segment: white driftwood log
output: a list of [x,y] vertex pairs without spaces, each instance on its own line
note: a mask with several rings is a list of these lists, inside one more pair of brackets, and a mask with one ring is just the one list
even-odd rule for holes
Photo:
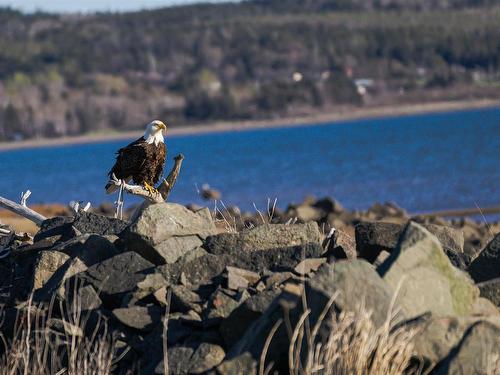
[[[24,204],[19,204],[0,196],[0,206],[17,214],[24,217],[29,220],[33,222],[37,225],[40,226],[43,221],[47,219],[47,218],[35,211],[25,206],[26,202],[26,199],[22,199]],[[26,194],[23,194],[23,198],[24,198]]]
[[124,191],[130,194],[139,196],[145,199],[145,201],[152,203],[158,203],[163,202],[167,199],[170,192],[174,186],[181,168],[184,157],[181,153],[174,158],[174,166],[166,179],[164,179],[156,191],[152,192],[148,191],[142,186],[129,184],[122,180],[118,179],[113,175],[109,182],[115,184],[118,188],[122,187]]

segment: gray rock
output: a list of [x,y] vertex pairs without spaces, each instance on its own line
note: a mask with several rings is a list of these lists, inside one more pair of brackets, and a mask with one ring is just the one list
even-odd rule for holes
[[225,361],[217,367],[217,373],[220,375],[243,375],[241,374],[250,375],[257,375],[257,363],[248,352],[241,355]]
[[203,321],[204,326],[207,327],[213,326],[218,324],[230,315],[240,304],[244,302],[243,300],[239,299],[237,295],[228,290],[220,289],[213,293],[204,312]]
[[51,218],[42,222],[39,230],[34,237],[34,243],[39,242],[43,240],[47,240],[47,243],[55,244],[58,241],[64,241],[68,240],[76,235],[76,232],[72,226],[73,218],[69,217],[64,217],[61,216],[57,217]]
[[35,290],[43,287],[46,283],[59,268],[68,260],[69,256],[63,253],[56,251],[42,251],[38,254],[34,264],[33,272],[32,277],[32,281],[31,285],[33,290]]
[[187,312],[193,310],[198,313],[201,313],[202,310],[201,305],[202,301],[199,295],[182,285],[176,286],[170,286],[171,294],[171,312]]
[[[373,263],[381,251],[386,250],[390,252],[395,249],[401,235],[405,228],[405,225],[385,222],[362,222],[356,226],[355,234],[358,256],[367,260],[371,263]],[[423,224],[422,226],[437,237],[442,247],[445,251],[449,251],[453,253],[463,253],[464,243],[464,237],[462,231],[447,226],[431,224]]]
[[66,283],[73,277],[78,274],[87,270],[89,268],[78,258],[70,258],[60,267],[56,271],[45,284],[43,287],[35,292],[35,300],[40,301],[49,301],[54,294],[59,298],[64,300],[66,297]]
[[77,307],[83,312],[91,310],[95,310],[101,307],[102,302],[97,293],[91,285],[87,285],[77,289],[77,297],[79,302]]
[[479,288],[481,297],[487,298],[499,308],[500,308],[500,278],[490,280],[476,284]]
[[500,314],[500,310],[488,299],[487,298],[479,297],[476,301],[472,309],[471,314],[473,316],[489,316],[498,315]]
[[190,362],[189,373],[196,374],[202,374],[220,364],[223,360],[225,356],[225,352],[221,346],[215,344],[207,343],[201,343],[192,356]]
[[[227,257],[223,257],[210,254],[207,254],[183,265],[181,272],[184,278],[186,284],[194,286],[209,283],[214,277],[222,274],[226,266],[230,261]],[[163,267],[162,271],[166,269]]]
[[304,224],[287,225],[281,224],[271,224],[263,225],[235,234],[224,233],[208,237],[204,246],[207,251],[213,254],[234,254],[259,250],[293,247],[310,244],[321,244],[322,235],[316,222],[311,222]]
[[149,274],[146,274],[144,279],[141,281],[139,281],[133,291],[125,297],[124,296],[123,304],[129,306],[134,305],[141,301],[150,296],[154,299],[154,293],[168,285],[168,283],[165,279],[162,274],[158,273],[153,273]]
[[161,315],[162,309],[156,306],[142,307],[144,306],[130,306],[132,307],[118,308],[113,310],[112,315],[121,323],[130,328],[142,331],[150,331],[156,327],[161,321]]
[[473,279],[477,282],[481,282],[498,278],[500,278],[500,232],[494,238],[481,252],[472,262],[469,267],[468,270]]
[[416,328],[418,333],[414,335],[412,342],[414,346],[414,352],[431,364],[436,365],[449,355],[450,351],[459,344],[468,328],[482,319],[477,318],[467,317],[446,317],[436,318],[430,317],[417,322]]
[[239,306],[225,319],[221,323],[219,329],[227,348],[231,348],[244,334],[247,329],[251,326],[253,322],[260,318],[266,309],[270,306],[272,302],[281,292],[277,290],[270,290],[252,296]]
[[414,317],[431,311],[435,316],[456,315],[467,315],[471,310],[479,294],[478,290],[473,284],[467,275],[451,265],[436,237],[420,225],[410,221],[401,237],[398,245],[389,258],[378,268],[378,272],[391,287],[393,291],[399,290],[397,300],[410,316]]
[[250,285],[254,284],[260,280],[260,275],[254,272],[235,267],[227,266],[226,268],[226,272],[227,288],[234,290],[242,289],[246,289]]
[[356,242],[354,238],[353,238],[343,231],[336,229],[329,238],[325,239],[325,246],[327,250],[326,256],[331,257],[331,255],[335,259],[357,259]]
[[219,255],[209,254],[197,258],[193,261],[180,265],[176,264],[157,267],[166,279],[176,283],[181,275],[184,282],[187,286],[191,286],[209,283],[215,277],[221,275],[227,266],[232,266],[260,273],[264,270],[280,271],[281,270],[293,270],[303,259],[312,258],[319,258],[323,252],[322,247],[316,243],[286,248],[279,248],[246,252],[241,252],[233,254],[223,254]]
[[72,226],[82,234],[96,234],[104,236],[107,235],[117,235],[123,231],[127,227],[128,223],[122,220],[101,215],[89,212],[80,211],[73,221]]
[[137,252],[146,259],[158,265],[168,263],[173,263],[186,254],[200,246],[206,237],[215,233],[216,229],[214,223],[204,210],[195,213],[180,205],[171,203],[159,203],[148,206],[139,216],[123,233],[128,249]]
[[120,306],[123,297],[134,290],[136,285],[145,279],[146,275],[152,271],[153,265],[135,252],[127,252],[115,256],[102,262],[92,266],[82,273],[78,275],[84,282],[93,286],[95,290],[100,290],[100,296],[104,304],[111,308]]
[[487,375],[497,373],[499,369],[498,358],[498,349],[500,346],[500,319],[491,320],[482,320],[472,324],[466,331],[463,337],[457,346],[453,348],[445,359],[439,364],[438,369],[434,372],[438,375],[452,374],[463,375],[473,374],[478,375]]
[[308,303],[314,310],[317,317],[329,300],[336,294],[338,294],[333,303],[338,311],[358,311],[361,303],[367,309],[372,311],[372,319],[378,327],[385,322],[389,311],[393,294],[391,289],[379,276],[373,266],[363,260],[341,261],[332,265],[324,265],[306,284],[306,288],[305,293],[307,297]]
[[[188,374],[190,367],[191,363],[191,359],[194,353],[193,348],[180,346],[168,348],[168,363],[169,373],[173,375],[177,375]],[[155,374],[164,374],[163,361],[155,368]]]
[[470,263],[470,259],[468,255],[464,253],[460,253],[449,249],[444,251],[446,252],[445,253],[448,258],[453,266],[463,271],[466,271],[468,266]]
[[327,258],[309,258],[301,261],[294,269],[294,271],[298,274],[303,276],[311,274],[313,272],[317,271],[319,267],[327,262]]
[[362,222],[355,226],[355,240],[357,248],[357,252],[358,256],[372,263],[374,262],[382,250],[392,251],[396,246],[402,230],[404,228],[400,224],[381,222]]
[[321,220],[324,215],[323,211],[315,207],[305,204],[294,207],[294,209],[289,211],[290,216],[295,217],[301,222],[304,223]]
[[274,272],[264,278],[265,284],[264,284],[266,289],[268,289],[276,287],[282,284],[288,280],[294,278],[294,274],[290,272]]
[[92,234],[83,234],[61,243],[55,246],[54,249],[62,252],[72,257],[77,257],[88,266],[91,266],[110,258],[113,256],[119,254],[113,243],[118,237],[111,235],[104,236]]

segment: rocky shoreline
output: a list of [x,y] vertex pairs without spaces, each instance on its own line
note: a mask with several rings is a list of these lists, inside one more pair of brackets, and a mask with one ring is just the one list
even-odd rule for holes
[[[364,212],[347,211],[335,200],[325,198],[291,206],[283,213],[271,206],[265,213],[242,214],[232,207],[212,214],[208,209],[165,203],[150,205],[129,222],[81,211],[73,216],[64,216],[47,219],[33,238],[13,234],[0,237],[0,248],[9,249],[9,255],[0,260],[0,305],[4,305],[1,332],[7,344],[0,342],[1,366],[9,363],[21,341],[37,340],[36,330],[23,336],[29,323],[41,325],[45,340],[50,337],[49,353],[58,353],[75,338],[93,348],[98,336],[108,344],[106,373],[127,374],[258,374],[267,370],[281,374],[346,373],[363,363],[365,373],[496,374],[500,369],[500,236],[497,224],[483,224],[464,219],[448,221],[432,216],[411,217],[395,204],[376,205]],[[69,368],[72,357],[68,348],[53,369]]]

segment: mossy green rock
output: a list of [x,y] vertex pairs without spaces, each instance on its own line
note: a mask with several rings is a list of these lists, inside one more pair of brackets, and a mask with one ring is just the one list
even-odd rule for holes
[[397,303],[402,306],[410,318],[429,312],[436,316],[460,316],[469,314],[475,302],[479,295],[479,291],[467,274],[455,268],[446,256],[438,239],[418,223],[410,222],[402,234],[394,252],[377,270],[383,278],[398,294]]

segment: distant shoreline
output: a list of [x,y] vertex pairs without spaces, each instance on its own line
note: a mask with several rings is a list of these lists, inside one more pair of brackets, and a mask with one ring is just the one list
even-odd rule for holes
[[[443,112],[458,110],[469,110],[500,107],[500,99],[484,99],[482,100],[449,101],[429,103],[409,104],[362,108],[340,108],[336,113],[320,113],[312,115],[303,116],[285,117],[277,119],[238,121],[220,121],[196,125],[187,125],[168,129],[167,136],[192,135],[258,129],[266,129],[312,125],[350,120],[390,117],[396,116]],[[128,132],[105,133],[92,134],[52,139],[36,139],[17,142],[6,142],[0,143],[0,151],[57,146],[64,145],[81,144],[125,140],[138,138],[143,132],[137,131],[126,131]]]

